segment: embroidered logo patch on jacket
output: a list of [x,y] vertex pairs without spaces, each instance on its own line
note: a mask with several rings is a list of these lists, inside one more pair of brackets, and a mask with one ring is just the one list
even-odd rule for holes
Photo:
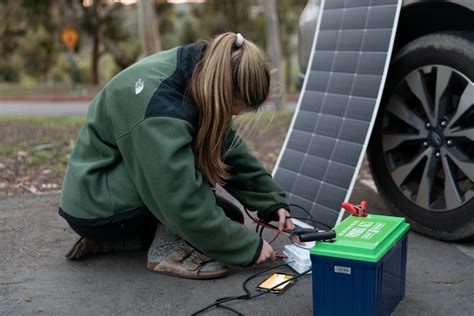
[[142,92],[144,88],[144,80],[140,78],[136,81],[135,86],[135,93],[136,95]]

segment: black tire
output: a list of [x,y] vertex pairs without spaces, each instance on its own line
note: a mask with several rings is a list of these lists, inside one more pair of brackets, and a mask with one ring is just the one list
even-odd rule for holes
[[[463,202],[454,208],[448,208],[448,201],[453,200],[445,192],[445,208],[436,209],[432,208],[432,196],[439,191],[429,191],[425,194],[428,207],[420,207],[417,203],[416,195],[411,194],[404,180],[397,179],[398,185],[395,181],[393,158],[389,159],[390,151],[385,149],[393,147],[384,144],[384,137],[387,133],[386,127],[399,118],[392,118],[393,111],[388,111],[389,100],[393,100],[393,96],[403,90],[402,83],[408,88],[407,77],[417,70],[424,76],[424,69],[434,69],[434,65],[447,66],[459,72],[472,83],[474,79],[474,33],[453,31],[430,34],[416,39],[406,45],[393,57],[385,86],[384,92],[368,149],[368,155],[370,166],[374,180],[387,205],[394,214],[406,217],[415,231],[432,238],[449,241],[470,239],[474,237],[474,198],[465,196]],[[442,158],[438,147],[433,152],[439,160],[436,165],[449,170],[451,163],[443,164],[449,159]],[[417,172],[421,173],[419,187],[413,190],[421,190],[421,179],[426,173],[419,172],[420,166],[416,166],[410,177],[414,179],[418,176]],[[424,148],[435,146],[432,142],[422,141]],[[436,175],[430,172],[431,178],[440,181],[439,176],[440,172],[436,171]],[[444,146],[448,146],[448,139],[442,130]],[[471,177],[467,175],[468,191],[470,191],[469,183],[474,187]],[[433,158],[427,154],[425,164],[428,165]],[[407,96],[403,103],[413,108]],[[433,132],[430,130],[423,133],[429,133],[429,141],[433,139]],[[474,147],[473,142],[462,139],[470,146]],[[446,184],[438,186],[446,190]],[[441,129],[442,124],[438,122],[437,128]],[[443,170],[442,175],[449,173]],[[409,144],[417,148],[417,144]],[[437,94],[435,90],[431,95]],[[420,148],[418,153],[424,149]],[[403,126],[403,122],[398,126]]]

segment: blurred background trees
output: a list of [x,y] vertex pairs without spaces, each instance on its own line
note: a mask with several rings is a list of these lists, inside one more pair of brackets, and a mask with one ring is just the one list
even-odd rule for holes
[[[277,26],[280,31],[275,34],[267,31],[265,0],[196,0],[192,1],[174,0],[139,0],[153,7],[155,12],[145,11],[153,16],[140,14],[138,1],[128,0],[20,0],[16,1],[0,0],[0,78],[0,82],[21,85],[47,84],[52,85],[69,85],[71,81],[70,71],[71,67],[68,57],[68,49],[61,40],[61,32],[68,26],[72,26],[78,32],[78,41],[73,50],[73,65],[78,71],[77,79],[81,84],[99,85],[104,83],[120,70],[126,68],[141,57],[154,50],[165,49],[207,38],[226,31],[239,32],[269,51],[269,47],[279,47],[281,54],[281,61],[274,61],[281,64],[282,84],[287,91],[296,92],[297,78],[296,35],[299,16],[307,0],[275,0]],[[148,27],[150,33],[141,39],[139,29]],[[153,48],[146,50],[143,43],[149,43],[153,39]]]

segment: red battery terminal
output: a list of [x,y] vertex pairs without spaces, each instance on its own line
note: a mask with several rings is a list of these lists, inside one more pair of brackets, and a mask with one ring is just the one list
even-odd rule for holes
[[366,210],[367,202],[365,201],[361,201],[360,205],[356,205],[346,202],[342,203],[342,208],[343,208],[353,214],[353,216],[363,217],[367,217],[367,215],[368,215]]

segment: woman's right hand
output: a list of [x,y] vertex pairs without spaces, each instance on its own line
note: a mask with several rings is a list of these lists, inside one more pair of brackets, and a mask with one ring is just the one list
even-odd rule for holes
[[263,239],[263,244],[260,255],[256,263],[257,264],[263,263],[269,261],[276,261],[276,256],[274,251],[270,244],[264,240]]

